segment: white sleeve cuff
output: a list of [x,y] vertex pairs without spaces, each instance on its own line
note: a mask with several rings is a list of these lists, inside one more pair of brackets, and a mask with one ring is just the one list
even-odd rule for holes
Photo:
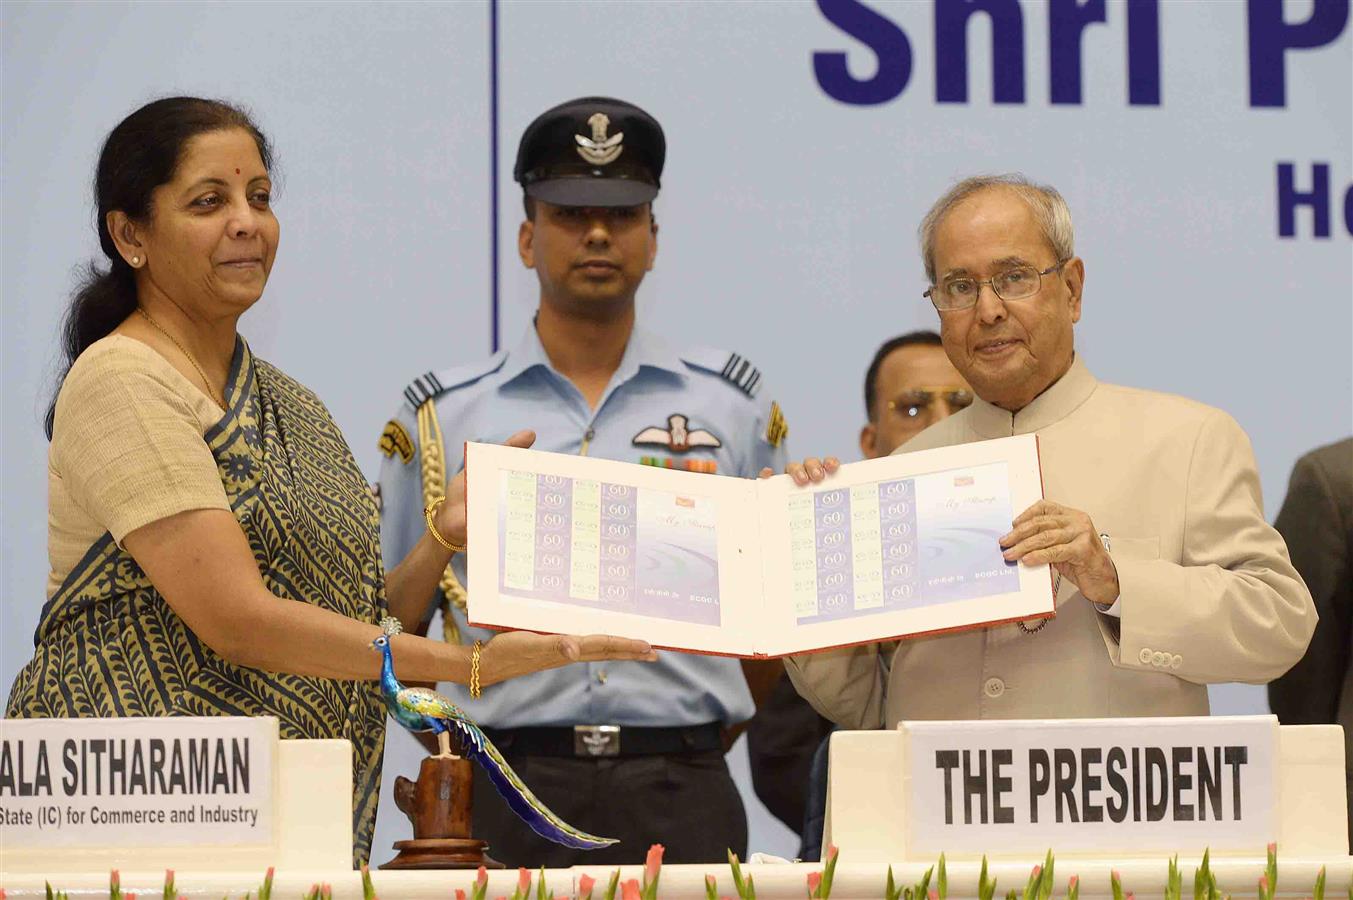
[[1093,603],[1100,613],[1117,618],[1121,618],[1121,594],[1111,605],[1107,606],[1097,603]]

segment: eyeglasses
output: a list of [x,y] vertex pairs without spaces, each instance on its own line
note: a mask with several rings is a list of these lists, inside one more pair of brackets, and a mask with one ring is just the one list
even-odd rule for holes
[[933,411],[937,399],[942,400],[953,413],[972,404],[975,395],[969,390],[950,387],[922,387],[905,392],[895,399],[888,401],[886,405],[888,409],[913,420]]
[[934,286],[923,293],[939,311],[952,311],[968,309],[976,306],[982,285],[990,285],[997,297],[1004,301],[1027,299],[1038,293],[1041,288],[1041,277],[1060,270],[1069,260],[1062,260],[1041,272],[1032,266],[1018,266],[998,273],[989,279],[976,279],[968,277],[956,277]]

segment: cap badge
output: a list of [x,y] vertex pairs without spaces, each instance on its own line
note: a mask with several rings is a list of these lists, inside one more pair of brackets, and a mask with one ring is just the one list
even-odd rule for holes
[[623,151],[622,141],[624,136],[621,132],[607,138],[607,132],[610,122],[609,117],[599,112],[592,115],[587,121],[592,130],[592,139],[579,135],[575,135],[575,140],[578,144],[577,151],[586,162],[596,165],[605,165],[614,161]]

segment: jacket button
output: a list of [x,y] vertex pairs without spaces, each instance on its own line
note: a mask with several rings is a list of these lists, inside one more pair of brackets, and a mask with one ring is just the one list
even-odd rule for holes
[[1171,668],[1176,669],[1180,668],[1182,664],[1182,656],[1175,654],[1171,659],[1169,664]]
[[1004,682],[999,678],[992,677],[985,681],[983,688],[984,692],[989,698],[998,698],[1003,695],[1005,688]]
[[1157,651],[1152,654],[1152,665],[1159,667],[1168,665],[1168,655],[1159,651]]
[[1142,664],[1151,664],[1152,660],[1152,651],[1148,648],[1143,648],[1139,653],[1139,659]]

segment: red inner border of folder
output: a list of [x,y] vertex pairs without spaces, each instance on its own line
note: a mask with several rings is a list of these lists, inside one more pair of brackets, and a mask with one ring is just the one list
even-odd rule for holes
[[[778,659],[790,656],[807,655],[891,641],[911,640],[959,633],[1026,621],[1029,616],[1021,616],[975,624],[876,638],[777,655],[759,654],[750,655],[650,644],[654,649],[700,655],[742,659]],[[469,620],[467,608],[467,624],[472,627],[484,628],[501,632],[512,631],[528,631],[538,634],[565,634],[561,632],[544,632]],[[1047,499],[1041,460],[1041,442],[1035,433],[1035,448],[1038,461],[1040,492],[1040,499]],[[1053,608],[1046,614],[1047,618],[1056,618],[1056,604],[1054,567],[1049,565],[1049,580]],[[466,460],[467,487],[464,505],[468,524],[468,452],[463,444],[462,458]]]

